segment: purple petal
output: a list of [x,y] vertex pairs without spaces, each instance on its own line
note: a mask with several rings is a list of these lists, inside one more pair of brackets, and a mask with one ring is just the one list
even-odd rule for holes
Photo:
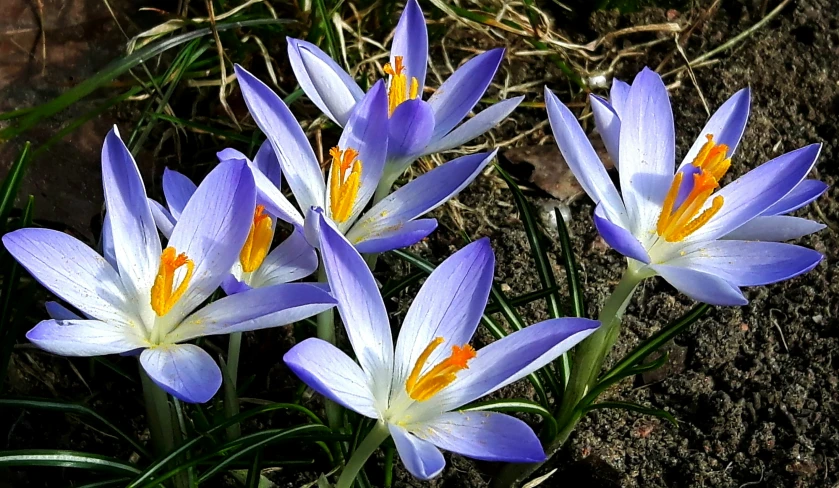
[[311,146],[302,129],[283,101],[266,85],[240,66],[234,65],[242,92],[252,117],[271,143],[275,154],[279,160],[284,174],[296,198],[301,209],[307,209],[312,206],[324,206],[325,185],[321,170]]
[[[431,143],[422,151],[422,155],[428,155],[449,150],[460,146],[482,135],[495,127],[500,123],[525,99],[524,95],[501,101],[480,112],[438,140]],[[404,172],[405,167],[399,173]]]
[[623,255],[649,265],[650,259],[649,255],[644,247],[632,233],[620,226],[611,222],[606,216],[601,202],[596,208],[594,214],[594,222],[599,234],[607,243],[611,247]]
[[147,347],[148,344],[134,325],[108,323],[96,320],[87,320],[78,318],[63,320],[46,320],[41,322],[26,334],[27,339],[42,349],[58,355],[87,357],[121,353],[141,347]]
[[318,260],[316,252],[308,242],[302,232],[295,231],[292,235],[267,255],[260,267],[254,272],[250,279],[251,285],[256,288],[290,282],[307,277],[316,271],[318,266]]
[[493,412],[447,412],[413,430],[416,436],[433,444],[442,449],[456,453],[466,457],[486,461],[495,461],[517,463],[533,463],[545,461],[546,457],[540,441],[533,431],[526,423],[512,416]]
[[407,222],[398,227],[388,229],[381,233],[374,235],[368,235],[362,240],[353,244],[360,253],[380,253],[403,248],[408,247],[420,241],[426,237],[438,227],[437,219],[420,219]]
[[199,347],[191,344],[166,344],[143,350],[140,356],[140,363],[148,375],[160,388],[186,403],[205,403],[213,397],[221,385],[222,378],[221,371],[211,356],[205,351]]
[[[158,229],[167,239],[170,237],[176,223],[169,210],[154,200],[148,199],[149,204],[153,218]],[[105,226],[110,227],[110,223],[106,224],[103,224],[103,250],[104,252],[105,232]],[[110,222],[106,217],[105,222]]]
[[105,259],[92,249],[76,239],[66,234],[48,229],[27,228],[8,233],[1,238],[7,250],[35,279],[50,291],[88,316],[110,323],[119,324],[142,323],[136,304],[133,304],[125,292],[118,274]]
[[797,239],[804,236],[820,231],[826,227],[825,225],[808,219],[784,215],[769,215],[757,217],[722,237],[722,239],[732,240],[761,241],[770,241],[779,242]]
[[256,188],[250,171],[244,162],[229,161],[216,166],[205,178],[187,205],[173,231],[168,246],[174,248],[177,253],[183,253],[194,262],[194,273],[185,293],[170,312],[176,320],[185,316],[207,298],[220,284],[236,261],[250,230],[255,203]]
[[594,95],[590,95],[591,108],[593,113],[597,129],[606,148],[610,156],[616,167],[618,167],[619,161],[620,130],[621,126],[621,121],[613,107],[606,100]]
[[805,206],[813,201],[823,194],[829,188],[827,184],[818,180],[811,179],[804,180],[779,201],[762,213],[763,216],[788,214]]
[[54,301],[46,301],[45,307],[50,318],[56,320],[83,320],[83,318],[66,307]]
[[340,66],[318,47],[308,42],[292,38],[287,38],[289,59],[292,69],[299,84],[309,98],[320,110],[342,128],[346,123],[354,105],[363,98],[364,93],[350,75],[343,70]]
[[[158,232],[151,213],[142,179],[132,156],[114,128],[106,136],[102,151],[102,174],[106,208],[111,222],[114,250],[120,276],[127,294],[141,299],[148,297],[158,271],[161,248]],[[151,311],[150,304],[146,308]]]
[[232,274],[225,277],[220,286],[226,295],[232,295],[244,292],[252,289],[252,287],[246,283],[238,279]]
[[434,128],[434,113],[429,104],[421,99],[416,99],[403,102],[395,109],[390,119],[388,127],[388,150],[389,158],[396,159],[414,157],[422,153],[430,141]]
[[609,97],[609,102],[616,113],[620,117],[622,113],[625,109],[631,87],[627,83],[617,79],[613,79]]
[[[109,214],[106,212],[103,220],[100,241],[103,256],[106,260],[115,270],[119,268],[116,259],[116,254],[114,246],[112,226],[110,220]],[[150,206],[154,218],[157,222],[157,217],[155,214],[155,206],[151,204],[152,200],[149,198]]]
[[657,264],[649,266],[680,292],[695,300],[713,305],[728,306],[739,306],[746,305],[748,301],[737,286],[713,274],[706,272],[680,266]]
[[261,288],[256,288],[231,295],[215,301],[203,307],[185,319],[174,331],[167,335],[167,341],[180,342],[203,336],[227,334],[288,325],[332,308],[336,301],[322,288],[306,283],[287,283]]
[[368,377],[356,362],[335,346],[321,339],[309,338],[296,345],[284,355],[283,360],[290,369],[307,385],[325,397],[353,411],[370,418],[379,418],[379,411],[369,385]]
[[197,187],[190,179],[181,173],[170,169],[168,167],[164,169],[163,182],[163,190],[167,205],[174,221],[179,220],[182,212],[189,200],[195,192]]
[[674,174],[675,158],[675,137],[673,117],[668,93],[659,75],[647,68],[636,76],[630,90],[625,110],[621,115],[621,124],[619,149],[621,161],[619,174],[624,202],[633,233],[644,232],[653,229]]
[[504,48],[496,48],[481,54],[471,59],[453,73],[437,90],[428,101],[435,113],[435,126],[432,140],[439,140],[461,122],[477,103],[486,91],[500,64],[504,54]]
[[272,184],[277,188],[281,188],[282,184],[281,168],[279,160],[274,152],[273,147],[270,141],[266,140],[259,148],[253,162],[259,171],[263,173]]
[[416,0],[408,0],[403,11],[394,33],[393,43],[391,48],[390,63],[395,66],[395,56],[401,56],[406,69],[407,79],[416,78],[421,92],[425,82],[428,57],[428,36],[425,19],[419,5]]
[[383,234],[433,210],[455,196],[478,176],[485,167],[496,155],[496,151],[489,153],[479,153],[461,157],[440,166],[408,183],[376,204],[361,217],[346,236],[353,242],[360,242]]
[[611,220],[627,228],[626,213],[622,200],[602,163],[577,120],[568,108],[560,102],[556,96],[546,86],[545,91],[546,105],[551,127],[556,141],[564,159],[582,187],[596,204],[604,203],[604,209]]
[[401,427],[388,423],[389,430],[405,468],[415,477],[422,480],[427,480],[438,476],[445,467],[445,459],[439,449],[429,442],[418,438],[408,432]]
[[440,337],[444,340],[424,362],[428,365],[434,365],[450,355],[453,346],[461,346],[469,342],[475,331],[486,306],[494,274],[495,260],[488,238],[483,238],[468,245],[445,260],[433,271],[420,290],[409,309],[403,323],[396,346],[394,369],[393,395],[404,391],[404,384],[420,355],[435,338]]
[[729,149],[727,153],[728,157],[732,157],[735,152],[746,126],[750,109],[750,88],[744,88],[735,93],[714,113],[705,126],[694,144],[688,152],[681,164],[680,168],[692,163],[707,140],[707,135],[714,135],[714,143],[727,145]]
[[722,208],[708,223],[693,234],[686,240],[695,242],[715,239],[729,233],[765,211],[779,201],[801,182],[813,167],[821,148],[821,144],[814,144],[785,154],[752,170],[720,190],[717,194],[725,199]]

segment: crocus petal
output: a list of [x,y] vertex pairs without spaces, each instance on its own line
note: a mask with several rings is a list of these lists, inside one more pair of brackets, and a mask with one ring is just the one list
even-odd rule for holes
[[546,457],[540,441],[531,428],[526,423],[512,416],[493,412],[447,412],[437,417],[432,421],[424,423],[420,426],[411,426],[411,430],[418,437],[429,442],[442,449],[457,453],[463,456],[479,460],[518,463],[530,463],[543,462]]
[[774,283],[792,278],[812,269],[823,259],[822,254],[810,249],[786,243],[726,240],[693,244],[685,248],[680,255],[668,261],[668,265],[679,266],[708,272],[736,286],[756,286]]
[[244,292],[252,289],[252,287],[238,278],[233,274],[226,276],[220,285],[220,286],[226,295],[232,295]]
[[[114,246],[112,226],[110,221],[109,214],[106,213],[103,219],[101,236],[100,237],[102,252],[103,256],[106,260],[115,270],[119,268],[116,259],[116,254]],[[150,205],[154,219],[157,220],[155,215],[154,206]]]
[[602,162],[597,155],[588,138],[576,118],[566,106],[546,87],[545,92],[546,105],[550,123],[555,139],[564,159],[582,187],[595,203],[604,205],[604,210],[611,220],[624,227],[628,227],[624,205]]
[[259,148],[253,160],[253,162],[257,169],[264,174],[267,178],[275,187],[280,188],[282,183],[281,168],[279,161],[274,151],[270,141],[266,140]]
[[184,402],[193,403],[204,403],[210,400],[218,390],[221,385],[222,378],[221,371],[211,356],[205,351],[199,347],[191,344],[163,344],[142,351],[140,358],[141,365],[152,380],[161,388]]
[[[422,151],[422,155],[428,155],[449,150],[460,146],[480,136],[498,125],[524,100],[524,95],[510,99],[504,100],[494,104],[463,123],[443,137],[430,144]],[[399,173],[404,172],[405,167]]]
[[416,156],[422,153],[430,141],[434,128],[434,113],[429,104],[421,99],[416,99],[403,102],[396,108],[390,118],[388,129],[388,153],[390,158],[406,158]]
[[479,350],[476,357],[469,362],[468,369],[461,372],[453,383],[431,400],[437,402],[435,406],[443,411],[455,409],[516,381],[549,363],[569,350],[596,330],[601,325],[598,321],[576,318],[563,318],[544,321],[515,332]]
[[321,339],[309,338],[296,345],[283,356],[283,360],[296,376],[308,386],[327,398],[355,412],[370,418],[378,418],[379,414],[369,384],[369,379],[359,365],[337,347]]
[[205,300],[220,284],[236,261],[250,230],[255,203],[256,189],[251,172],[243,162],[229,161],[216,166],[205,178],[185,208],[171,235],[168,246],[174,248],[177,253],[183,253],[195,263],[193,277],[184,294],[169,313],[174,321],[179,320]]
[[319,165],[311,146],[302,129],[284,102],[266,85],[240,66],[234,65],[245,101],[254,120],[271,143],[275,154],[279,160],[284,174],[301,208],[306,209],[312,206],[323,206],[325,189],[324,179]]
[[594,214],[594,222],[599,234],[606,242],[611,247],[623,255],[646,264],[650,263],[650,258],[645,248],[631,232],[617,224],[612,223],[605,214],[602,202],[596,208]]
[[722,208],[707,224],[688,237],[687,241],[695,242],[715,239],[731,232],[753,218],[761,214],[785,196],[803,180],[815,163],[821,148],[821,144],[814,144],[785,154],[754,169],[721,189],[717,194],[725,199]]
[[395,29],[390,58],[390,63],[395,66],[397,56],[401,56],[405,66],[407,79],[417,78],[420,94],[425,83],[428,55],[428,35],[424,17],[417,0],[408,0]]
[[[173,217],[168,209],[154,200],[148,199],[149,204],[153,218],[158,229],[167,239],[170,237],[176,223],[176,221]],[[103,243],[104,241],[105,228],[103,224]]]
[[829,188],[827,184],[818,180],[811,179],[803,181],[779,201],[766,210],[762,215],[778,215],[787,214],[805,206],[813,201],[823,194]]
[[606,100],[594,95],[590,95],[591,108],[593,113],[597,129],[610,156],[616,167],[618,167],[619,161],[619,155],[620,133],[621,121],[613,107]]
[[694,144],[688,152],[681,164],[680,168],[693,162],[707,140],[708,135],[714,135],[714,143],[728,145],[728,150],[727,154],[730,158],[735,152],[746,126],[750,109],[750,88],[744,88],[735,93],[714,113],[705,126]]
[[82,320],[83,318],[66,307],[54,301],[46,301],[45,307],[50,318],[57,320]]
[[630,89],[630,85],[618,79],[613,79],[609,97],[609,103],[619,117],[625,109],[626,103],[628,99]]
[[346,123],[355,104],[363,98],[364,92],[357,84],[350,75],[343,70],[340,66],[318,47],[308,42],[292,38],[287,38],[289,60],[296,78],[301,87],[309,98],[320,110],[342,128]]
[[728,306],[739,306],[746,305],[748,301],[737,286],[719,277],[704,271],[673,265],[658,264],[649,266],[680,292],[695,300],[713,305]]
[[636,77],[630,90],[625,110],[621,115],[619,151],[621,160],[619,173],[624,202],[631,225],[627,226],[636,236],[653,229],[673,177],[675,161],[675,136],[672,110],[666,88],[659,75],[648,68],[644,68]]
[[190,179],[181,173],[170,169],[167,166],[164,170],[162,182],[163,190],[167,205],[174,221],[179,220],[182,212],[189,200],[196,191],[197,187]]
[[404,392],[404,384],[420,355],[435,338],[440,337],[444,340],[424,362],[428,365],[434,365],[451,354],[452,346],[461,346],[469,342],[475,331],[486,306],[494,274],[495,260],[488,238],[482,238],[466,246],[448,258],[433,271],[420,290],[408,311],[403,323],[396,346],[394,370],[393,393]]
[[291,282],[304,278],[315,272],[318,266],[318,260],[316,252],[308,242],[302,232],[295,231],[292,235],[267,255],[260,267],[251,275],[250,284],[255,288]]
[[385,307],[375,280],[369,268],[361,256],[346,238],[325,222],[322,214],[316,214],[320,222],[320,245],[321,257],[332,293],[338,303],[338,308],[351,344],[361,366],[371,378],[373,392],[376,398],[385,403],[390,385],[393,362],[393,344],[390,326]]
[[380,253],[403,248],[408,247],[420,241],[429,235],[436,229],[438,224],[437,219],[420,219],[407,222],[398,227],[389,229],[374,236],[370,235],[361,241],[354,243],[357,250],[361,253]]
[[438,476],[445,467],[445,459],[439,449],[429,442],[418,438],[411,434],[401,427],[388,423],[388,428],[395,444],[400,457],[406,469],[415,477],[422,480],[427,480]]
[[368,210],[348,232],[347,236],[352,242],[357,243],[375,238],[433,210],[455,196],[478,176],[485,167],[496,155],[497,150],[490,153],[479,153],[461,157],[437,167],[395,191]]
[[142,316],[147,316],[151,311],[149,298],[151,289],[158,271],[161,248],[158,232],[151,213],[142,179],[132,156],[114,128],[106,136],[102,151],[102,174],[106,209],[109,215],[115,255],[118,266],[119,275],[128,294],[147,305],[140,308]]
[[119,275],[106,260],[92,249],[69,235],[49,229],[26,228],[9,233],[3,236],[2,240],[9,253],[40,283],[50,291],[88,316],[110,323],[120,324],[141,323],[136,304],[131,303],[123,288]]
[[86,357],[121,353],[141,347],[149,346],[137,329],[127,324],[120,324],[108,323],[96,320],[77,319],[47,320],[41,322],[26,334],[27,339],[42,349],[63,356],[77,356]]
[[435,126],[432,140],[437,141],[447,134],[464,119],[484,94],[496,72],[504,55],[504,48],[496,48],[481,54],[471,59],[453,73],[437,90],[428,101],[435,113]]
[[824,229],[825,225],[808,219],[784,215],[768,215],[757,217],[722,237],[722,239],[752,241],[770,241],[779,242],[797,239]]
[[329,309],[335,305],[335,300],[320,287],[305,283],[288,283],[261,288],[257,288],[234,294],[215,301],[203,307],[185,319],[174,331],[167,335],[167,340],[173,342],[181,342],[202,336],[227,334],[287,325],[307,318]]

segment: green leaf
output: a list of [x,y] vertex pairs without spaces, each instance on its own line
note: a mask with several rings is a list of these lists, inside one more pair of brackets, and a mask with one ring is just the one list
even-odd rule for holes
[[0,451],[0,467],[29,467],[36,466],[71,468],[83,469],[91,471],[103,471],[123,473],[134,475],[140,473],[140,470],[133,466],[122,462],[110,457],[81,452],[65,450],[33,450]]
[[645,415],[649,415],[661,418],[678,427],[678,422],[672,414],[663,410],[644,406],[631,402],[614,401],[610,402],[602,402],[586,406],[583,410],[586,413],[593,410],[604,409],[622,409],[637,412]]
[[555,208],[555,215],[559,237],[559,242],[563,260],[563,265],[566,271],[566,277],[574,310],[574,315],[581,318],[585,316],[584,294],[582,288],[574,255],[569,233],[565,222],[559,210]]
[[126,482],[130,481],[130,478],[118,478],[116,479],[108,480],[96,482],[79,486],[78,488],[105,488],[115,486],[123,486]]
[[31,158],[29,153],[31,144],[27,141],[17,159],[10,169],[8,174],[0,187],[0,222],[5,230],[8,218],[18,193],[20,184],[26,169]]
[[[554,287],[554,288],[539,290],[507,299],[510,306],[517,307],[523,306],[535,301],[540,300],[554,293],[558,293],[559,287]],[[490,304],[486,310],[487,315],[500,312],[501,307],[496,304]]]
[[523,399],[505,399],[501,400],[495,400],[485,401],[468,405],[460,410],[477,412],[484,411],[490,411],[506,413],[511,412],[533,414],[541,416],[547,428],[547,432],[546,439],[554,439],[557,433],[558,425],[556,420],[551,412],[543,406],[531,401]]

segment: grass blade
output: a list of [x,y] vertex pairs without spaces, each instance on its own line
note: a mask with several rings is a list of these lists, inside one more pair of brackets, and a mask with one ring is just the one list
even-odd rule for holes
[[556,437],[558,426],[557,422],[552,413],[543,406],[531,401],[523,399],[504,399],[502,400],[493,400],[481,402],[469,405],[460,410],[463,411],[477,412],[484,411],[525,413],[539,415],[543,420],[547,429],[546,439],[552,439]]
[[663,410],[644,406],[631,402],[613,401],[611,402],[605,402],[589,405],[584,408],[584,412],[601,409],[620,409],[632,411],[661,418],[668,421],[676,427],[678,427],[678,422],[672,414]]
[[106,456],[67,450],[16,450],[12,451],[0,451],[0,467],[55,467],[85,469],[91,471],[103,471],[123,473],[134,475],[139,474],[140,470],[133,466]]
[[559,238],[560,249],[562,253],[563,263],[566,273],[570,296],[573,307],[574,316],[582,318],[585,317],[584,295],[580,281],[569,233],[565,222],[559,210],[555,208],[555,217],[557,221],[557,227]]
[[8,218],[18,193],[20,184],[26,169],[31,158],[29,153],[31,145],[27,141],[18,158],[12,166],[7,176],[0,187],[0,223],[5,230]]

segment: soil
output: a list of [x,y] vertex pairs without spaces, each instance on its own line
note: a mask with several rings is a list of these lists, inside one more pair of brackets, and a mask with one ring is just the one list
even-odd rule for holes
[[[825,254],[825,259],[814,271],[781,284],[747,290],[748,307],[714,309],[675,341],[666,374],[626,380],[604,396],[667,410],[679,420],[678,428],[660,419],[622,410],[599,410],[586,416],[562,451],[538,473],[558,470],[540,486],[637,487],[839,487],[839,356],[839,282],[837,278],[837,232],[827,229],[800,242]],[[798,214],[830,223],[839,222],[839,191],[833,185],[839,178],[839,77],[839,1],[798,0],[735,48],[717,57],[718,63],[694,70],[696,86],[687,75],[668,78],[677,129],[677,156],[685,153],[707,118],[700,92],[712,110],[738,89],[751,86],[753,114],[728,178],[733,178],[778,155],[814,142],[824,143],[815,175],[832,186],[825,196]],[[540,288],[522,224],[505,184],[490,172],[461,193],[458,206],[449,205],[435,212],[441,229],[412,250],[437,263],[462,245],[461,229],[472,238],[490,236],[497,258],[496,280],[511,297]],[[8,389],[13,393],[83,402],[127,431],[146,437],[139,385],[99,363],[53,357],[24,346],[14,354]],[[76,417],[35,411],[7,410],[1,419],[7,449],[56,448],[84,450],[130,458],[130,448],[101,432],[101,426]],[[586,197],[560,203],[547,193],[533,187],[527,194],[540,209],[562,206],[567,210],[574,251],[579,263],[589,317],[595,315],[619,278],[626,262],[599,239],[590,218],[594,206]],[[266,401],[289,401],[298,387],[278,358],[295,342],[291,328],[247,334],[241,373],[247,396]],[[659,279],[647,280],[627,310],[620,339],[611,357],[617,358],[695,304]],[[627,27],[672,22],[689,25],[712,5],[703,1],[691,10],[646,9],[637,13],[600,12],[583,18],[569,18],[556,9],[556,29],[581,43]],[[683,47],[690,60],[722,44],[760,20],[776,3],[745,0],[723,0]],[[397,464],[393,486],[484,487],[497,466],[448,455],[449,467],[432,483],[417,483]],[[76,471],[50,472],[32,470],[10,473],[9,486],[75,486],[88,478]],[[628,81],[642,66],[656,66],[673,52],[673,41],[665,41],[615,63],[615,76]],[[494,133],[497,141],[519,134],[546,119],[542,108],[521,109]],[[501,69],[514,85],[545,78],[545,71],[512,56]],[[268,476],[280,486],[296,487],[314,479],[321,469],[274,471]],[[611,53],[673,34],[643,33],[610,40],[603,51]],[[561,92],[564,102],[585,100],[567,95],[568,81],[547,62],[548,85]],[[410,272],[404,263],[386,255],[379,269],[382,280]],[[277,415],[246,426],[255,429],[286,425],[298,420]],[[543,303],[535,302],[521,310],[530,323],[547,318]],[[410,301],[411,291],[388,303],[398,324]],[[516,141],[516,145],[553,144],[542,129]],[[107,358],[131,378],[137,377],[131,358]],[[533,396],[524,381],[501,392],[502,396]],[[99,207],[86,206],[81,220],[94,219]],[[487,41],[465,33],[463,38],[482,48]],[[685,65],[678,54],[662,72]],[[534,87],[528,101],[541,101],[541,84]],[[305,405],[320,408],[318,397],[304,397]],[[379,482],[378,468],[367,468],[375,486]],[[78,235],[92,235],[90,229],[79,224]],[[485,331],[479,334],[478,343],[492,340]],[[564,271],[558,264],[554,270],[561,283]],[[559,256],[559,246],[551,240],[552,255]],[[211,415],[219,410],[211,405],[204,409]],[[55,204],[48,193],[40,199]],[[210,342],[223,349],[223,339]]]

